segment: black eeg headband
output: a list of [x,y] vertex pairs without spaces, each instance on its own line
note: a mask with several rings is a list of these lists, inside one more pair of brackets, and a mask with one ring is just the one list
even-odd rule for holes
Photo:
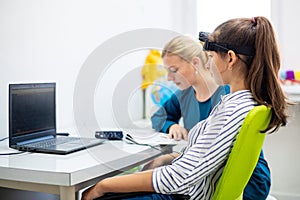
[[204,44],[203,49],[207,51],[225,52],[226,53],[230,50],[234,51],[236,54],[240,54],[248,56],[254,56],[255,54],[255,48],[250,46],[236,46],[227,44],[212,42],[210,42],[208,38],[210,33],[206,32],[199,32],[199,40],[203,42],[204,42]]

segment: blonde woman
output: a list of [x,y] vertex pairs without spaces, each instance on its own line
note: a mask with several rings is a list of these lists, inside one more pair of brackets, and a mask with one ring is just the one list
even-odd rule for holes
[[[205,63],[207,63],[208,58],[200,42],[190,36],[180,35],[169,41],[162,50],[163,63],[168,70],[168,80],[177,85],[179,89],[164,104],[158,111],[153,114],[151,118],[152,124],[152,128],[160,132],[168,133],[170,138],[177,140],[183,139],[187,140],[188,131],[197,123],[202,120],[207,118],[213,107],[219,102],[222,95],[228,94],[230,90],[228,85],[223,85],[219,86],[212,77],[209,70],[205,67]],[[179,121],[182,117],[183,122],[183,126],[179,125]]]

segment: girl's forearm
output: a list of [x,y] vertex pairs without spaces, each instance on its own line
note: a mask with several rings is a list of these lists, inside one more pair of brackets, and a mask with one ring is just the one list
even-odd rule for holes
[[117,192],[128,192],[149,191],[154,191],[152,184],[152,170],[149,170],[141,172],[134,174],[119,176],[117,176],[105,179],[96,184],[95,190],[96,189],[102,192],[100,193]]

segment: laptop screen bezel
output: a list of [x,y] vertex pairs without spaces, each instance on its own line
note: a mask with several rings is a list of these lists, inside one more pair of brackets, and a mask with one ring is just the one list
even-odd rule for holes
[[[22,83],[20,84],[9,84],[9,145],[10,147],[17,144],[17,143],[28,140],[32,140],[38,138],[51,137],[55,137],[56,135],[56,83]],[[41,131],[39,131],[31,133],[27,133],[23,135],[14,136],[13,133],[13,122],[12,124],[13,119],[12,108],[13,96],[13,92],[14,90],[27,89],[39,89],[41,88],[49,88],[53,89],[54,94],[53,97],[54,107],[53,105],[54,111],[53,119],[54,123],[54,128],[49,129]]]

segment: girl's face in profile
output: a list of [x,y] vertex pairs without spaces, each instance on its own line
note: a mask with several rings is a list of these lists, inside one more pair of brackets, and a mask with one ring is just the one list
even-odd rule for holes
[[222,85],[230,83],[227,80],[227,72],[228,70],[224,59],[222,58],[221,58],[220,54],[217,53],[213,51],[209,51],[208,54],[209,59],[208,60],[206,67],[210,70],[211,74],[215,80],[217,84]]
[[181,90],[187,89],[189,87],[194,84],[195,69],[192,65],[178,56],[173,54],[168,55],[164,56],[163,61],[168,71],[168,81],[173,81],[178,87]]

